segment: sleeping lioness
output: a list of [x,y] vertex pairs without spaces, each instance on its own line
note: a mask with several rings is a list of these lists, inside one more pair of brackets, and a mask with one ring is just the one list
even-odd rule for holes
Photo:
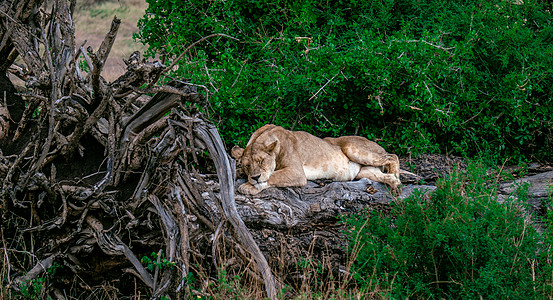
[[300,187],[306,185],[307,180],[324,179],[329,179],[337,181],[350,181],[356,179],[365,178],[390,185],[395,190],[401,183],[399,176],[399,161],[396,155],[387,153],[384,149],[374,142],[362,137],[354,136],[321,139],[303,131],[290,131],[278,126],[267,124],[253,133],[245,149],[235,146],[231,153],[234,158],[241,162],[243,170],[249,181],[239,186],[238,191],[244,194],[254,195],[269,187]]

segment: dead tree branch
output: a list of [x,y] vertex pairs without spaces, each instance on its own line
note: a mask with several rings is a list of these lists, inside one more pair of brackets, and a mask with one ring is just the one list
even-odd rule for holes
[[[193,293],[184,280],[193,272],[217,273],[212,264],[246,271],[256,284],[261,277],[268,297],[275,300],[279,287],[266,258],[238,213],[234,199],[234,168],[215,127],[197,115],[193,117],[183,114],[183,108],[206,103],[195,84],[176,79],[161,85],[157,80],[173,67],[147,61],[136,51],[126,62],[127,72],[110,84],[100,76],[117,34],[120,21],[116,17],[98,50],[75,44],[72,10],[74,2],[56,0],[46,3],[39,1],[8,0],[0,4],[0,55],[7,55],[3,71],[9,70],[27,82],[15,92],[7,93],[0,102],[0,177],[2,181],[0,195],[3,218],[2,228],[13,251],[6,251],[10,262],[18,262],[7,270],[12,286],[21,286],[45,276],[52,276],[48,270],[57,262],[77,278],[138,278],[143,285],[135,289],[155,297]],[[61,283],[52,279],[41,295],[60,295]],[[215,34],[201,39],[186,48],[177,61],[195,45],[207,39],[227,35]],[[32,262],[17,256],[25,251],[32,252]],[[0,83],[15,90],[8,77]],[[220,243],[209,238],[216,233]],[[22,64],[12,64],[18,56]],[[217,175],[201,175],[209,170]],[[121,273],[102,270],[108,267]]]

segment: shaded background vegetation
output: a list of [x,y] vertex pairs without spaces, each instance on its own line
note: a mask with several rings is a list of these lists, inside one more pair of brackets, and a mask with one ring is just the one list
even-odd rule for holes
[[223,38],[200,44],[174,69],[175,76],[192,77],[192,81],[206,85],[212,93],[210,113],[228,144],[244,143],[252,131],[269,122],[296,130],[305,130],[321,136],[356,134],[377,140],[390,151],[402,155],[429,152],[473,156],[477,154],[495,162],[508,158],[517,160],[550,158],[553,151],[553,104],[551,92],[553,80],[553,30],[550,7],[533,0],[518,4],[508,1],[352,1],[245,1],[162,1],[148,0],[147,14],[139,23],[140,32],[135,36],[148,45],[148,55],[160,54],[169,61],[181,53],[185,46],[211,33],[223,33],[236,37],[239,41]]

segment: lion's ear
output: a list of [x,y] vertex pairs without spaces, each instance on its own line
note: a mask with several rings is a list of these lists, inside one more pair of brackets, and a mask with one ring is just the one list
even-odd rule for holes
[[266,146],[265,147],[263,150],[268,153],[269,153],[273,152],[278,144],[278,140],[275,140],[275,141]]
[[234,159],[239,160],[243,155],[244,149],[236,145],[231,149],[231,155]]

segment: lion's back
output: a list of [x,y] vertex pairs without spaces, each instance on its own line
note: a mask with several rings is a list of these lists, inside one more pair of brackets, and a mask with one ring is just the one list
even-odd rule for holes
[[290,131],[281,127],[270,130],[275,136],[279,136],[280,150],[283,154],[278,156],[285,159],[292,154],[296,155],[300,158],[305,175],[308,180],[323,179],[330,179],[340,181],[345,181],[354,180],[360,169],[360,165],[350,161],[342,151],[339,146],[331,144],[322,139],[303,131]]

